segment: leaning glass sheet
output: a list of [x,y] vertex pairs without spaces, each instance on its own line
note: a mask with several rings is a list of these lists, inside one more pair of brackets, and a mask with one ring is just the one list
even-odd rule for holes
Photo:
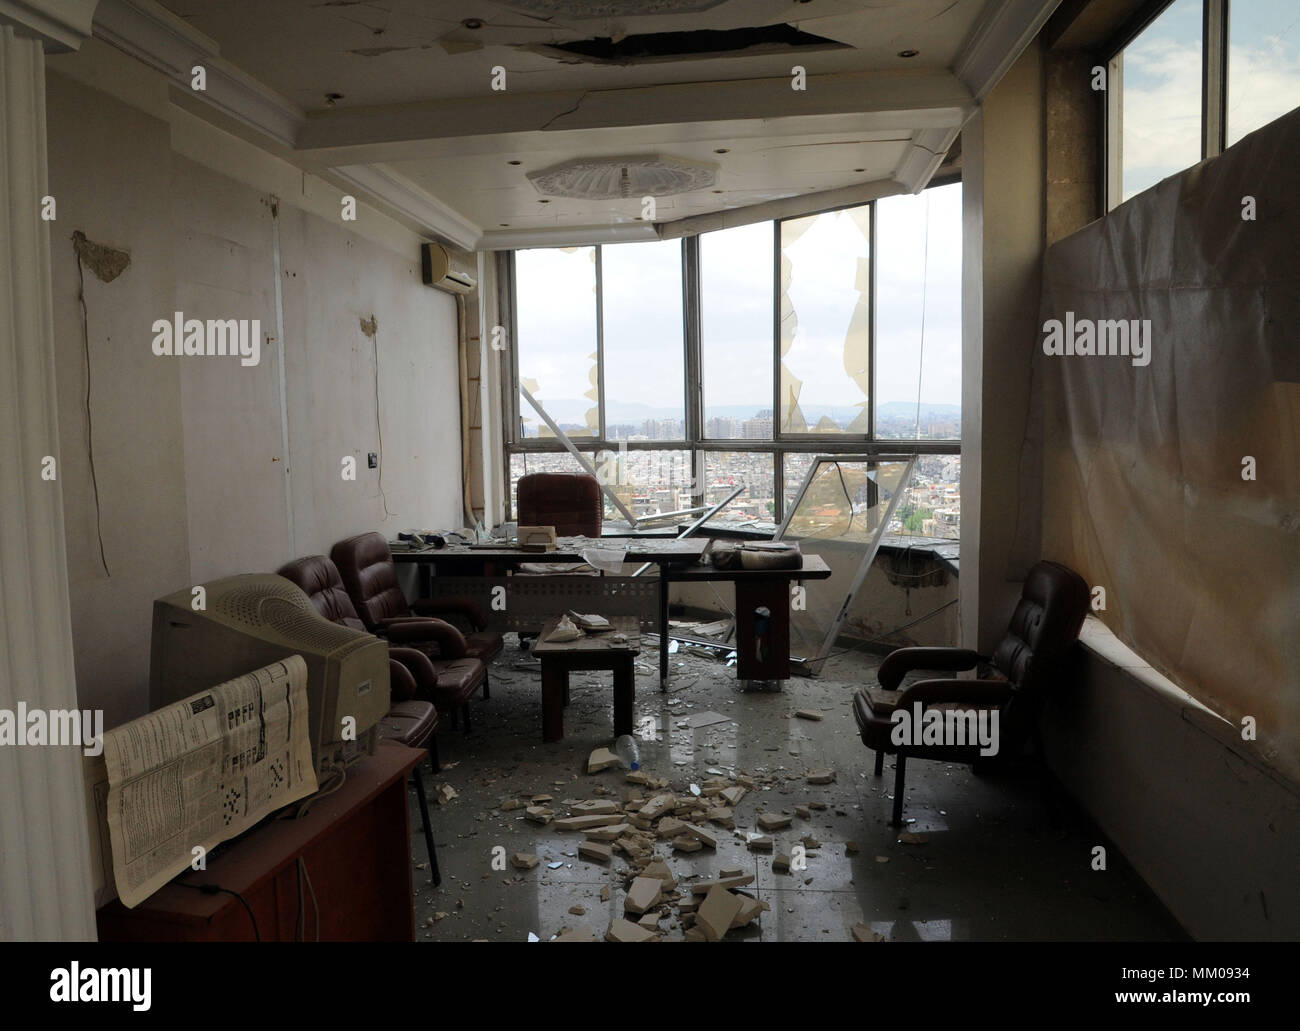
[[799,542],[802,553],[820,555],[832,571],[830,579],[803,583],[804,594],[791,596],[791,655],[806,659],[808,672],[817,674],[831,651],[886,532],[897,532],[898,527],[890,527],[912,473],[915,459],[909,456],[817,455],[812,461],[798,494],[775,538]]

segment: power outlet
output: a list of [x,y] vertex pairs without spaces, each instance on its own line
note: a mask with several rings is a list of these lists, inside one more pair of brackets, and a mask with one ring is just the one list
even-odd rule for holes
[[367,456],[368,463],[368,467],[372,469],[377,468],[378,462],[378,457],[376,452],[369,452]]

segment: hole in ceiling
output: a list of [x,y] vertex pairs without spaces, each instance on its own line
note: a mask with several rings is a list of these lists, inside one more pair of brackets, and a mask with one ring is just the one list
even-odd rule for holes
[[912,58],[918,56],[918,51],[914,49],[906,49],[899,52],[897,56],[901,58]]
[[617,40],[601,37],[537,46],[537,52],[551,56],[561,55],[593,63],[624,64],[648,63],[671,60],[848,48],[847,44],[800,30],[787,24],[722,30],[700,30],[629,35]]

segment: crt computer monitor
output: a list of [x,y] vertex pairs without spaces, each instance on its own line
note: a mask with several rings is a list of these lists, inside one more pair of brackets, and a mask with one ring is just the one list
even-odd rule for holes
[[[362,747],[373,753],[378,741],[378,723],[391,707],[387,645],[371,634],[334,624],[319,614],[305,594],[289,580],[276,575],[244,574],[203,584],[203,609],[194,609],[196,593],[191,587],[155,601],[152,634],[150,702],[154,710],[292,655],[301,655],[307,664],[309,721],[313,759],[319,777]],[[344,741],[344,718],[354,717],[355,739]]]

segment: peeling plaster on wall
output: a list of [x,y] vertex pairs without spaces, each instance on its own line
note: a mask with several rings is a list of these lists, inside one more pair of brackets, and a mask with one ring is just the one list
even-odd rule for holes
[[72,235],[74,249],[81,264],[92,271],[102,283],[112,283],[131,264],[129,252],[91,241],[78,229]]
[[369,339],[374,339],[377,329],[377,317],[372,313],[369,319],[362,317],[359,321],[360,328],[363,334]]

